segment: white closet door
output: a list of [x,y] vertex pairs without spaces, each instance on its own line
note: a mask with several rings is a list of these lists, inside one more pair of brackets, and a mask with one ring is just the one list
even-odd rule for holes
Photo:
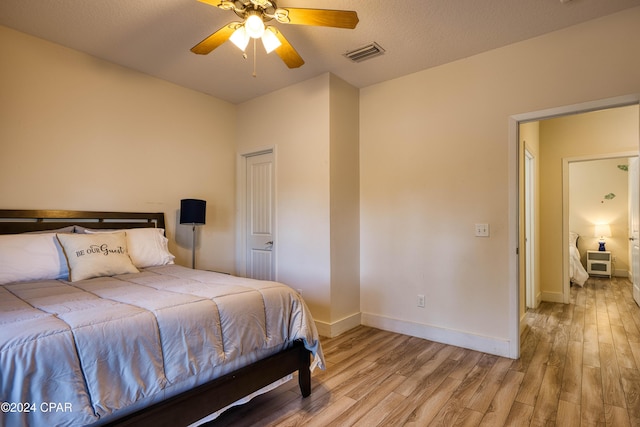
[[274,164],[273,153],[270,152],[246,157],[246,192],[247,198],[246,202],[247,216],[246,230],[247,242],[247,264],[246,273],[248,277],[264,280],[275,280],[275,259],[273,250],[274,244]]

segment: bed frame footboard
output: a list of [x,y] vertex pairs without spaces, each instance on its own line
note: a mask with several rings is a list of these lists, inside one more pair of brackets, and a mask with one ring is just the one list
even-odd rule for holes
[[303,397],[310,396],[311,389],[310,352],[297,340],[292,347],[288,349],[219,378],[166,400],[112,422],[106,425],[119,427],[130,426],[186,426],[288,375],[297,371],[301,393]]

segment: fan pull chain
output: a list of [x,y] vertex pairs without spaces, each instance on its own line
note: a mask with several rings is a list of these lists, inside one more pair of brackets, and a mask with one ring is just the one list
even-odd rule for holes
[[256,46],[257,42],[255,41],[258,40],[254,38],[253,41],[254,42],[253,45],[254,67],[252,76],[255,78],[256,76],[257,78],[257,74],[256,67],[257,69],[256,62],[257,57],[256,52]]

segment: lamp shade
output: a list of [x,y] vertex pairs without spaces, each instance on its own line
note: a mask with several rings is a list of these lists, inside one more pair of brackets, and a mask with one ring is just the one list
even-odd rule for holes
[[245,51],[248,44],[250,40],[250,37],[246,30],[244,26],[240,26],[242,27],[237,28],[231,36],[229,40],[237,46],[240,50]]
[[596,224],[595,227],[594,237],[610,237],[612,236],[611,231],[609,224]]
[[267,27],[261,39],[264,47],[267,54],[271,53],[272,51],[281,46],[281,43],[277,36],[273,27]]
[[180,220],[180,224],[197,224],[201,225],[205,224],[206,210],[206,201],[197,199],[181,199]]

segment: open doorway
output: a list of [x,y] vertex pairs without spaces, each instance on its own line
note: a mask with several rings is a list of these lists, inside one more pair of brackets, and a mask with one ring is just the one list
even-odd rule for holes
[[[563,212],[563,219],[575,241],[575,245],[580,256],[580,265],[576,265],[574,274],[570,274],[571,284],[581,286],[585,283],[580,278],[577,269],[581,266],[590,274],[606,276],[631,277],[631,260],[629,243],[630,231],[630,196],[639,184],[629,179],[629,168],[631,159],[637,158],[637,152],[626,153],[601,155],[566,159],[563,179],[568,179],[568,185],[564,186],[568,191],[563,192],[563,199],[568,199],[568,210]],[[607,262],[594,265],[609,267],[604,271],[589,271],[592,266],[588,259],[605,256]],[[564,293],[570,292],[567,288],[570,284],[565,283]]]
[[[521,173],[520,196],[520,218],[519,247],[523,253],[519,264],[522,271],[519,277],[521,283],[520,314],[522,319],[527,307],[534,307],[540,301],[563,302],[568,304],[570,295],[569,278],[569,202],[570,186],[568,164],[572,161],[637,155],[640,129],[638,105],[637,101],[629,105],[604,105],[601,109],[593,108],[583,111],[579,108],[518,124]],[[527,177],[527,167],[532,156],[538,161],[535,178]],[[594,239],[593,231],[582,231],[584,244],[591,244]],[[620,239],[628,237],[627,226],[617,232]],[[609,203],[608,192],[597,196]],[[627,250],[619,252],[623,258],[627,256]]]
[[[564,159],[583,155],[599,155],[632,151],[637,154],[640,136],[638,96],[625,97],[525,114],[513,117],[514,146],[517,146],[517,170],[518,183],[516,189],[518,204],[517,214],[518,230],[515,248],[518,254],[517,269],[518,284],[517,292],[512,301],[517,301],[518,311],[518,324],[525,314],[527,306],[535,305],[539,300],[569,303],[568,268],[568,220],[564,219],[563,212],[568,212],[568,202],[563,200],[563,187],[569,184],[562,179]],[[610,115],[619,110],[628,112],[633,118],[632,127],[626,127],[626,137],[620,137],[620,126],[614,126],[616,130],[598,142],[599,130],[589,128],[581,133],[568,131],[563,120],[569,118],[586,122],[589,117],[601,113]],[[534,195],[526,194],[525,185],[525,146],[535,159],[533,185],[527,184],[527,188],[533,188]],[[550,142],[546,141],[551,131],[555,131],[555,139]],[[528,212],[534,217],[527,227]],[[526,287],[527,282],[532,283],[533,289]],[[533,210],[524,204],[528,200]],[[528,274],[527,268],[534,271]],[[531,239],[526,238],[529,232]]]
[[[604,158],[594,159],[576,159],[568,164],[570,182],[579,182],[587,179],[592,181],[585,194],[592,194],[592,199],[603,193],[601,204],[596,210],[589,206],[590,201],[585,202],[570,192],[569,229],[585,228],[583,220],[588,219],[586,229],[590,231],[590,225],[594,224],[594,237],[600,243],[592,242],[591,251],[585,249],[587,259],[591,260],[593,255],[606,261],[604,267],[610,266],[609,276],[628,277],[632,285],[632,296],[636,303],[640,306],[640,238],[639,234],[640,200],[639,196],[640,182],[638,167],[638,152],[631,152],[628,156],[623,153],[618,156],[612,154]],[[615,190],[616,186],[621,190],[622,199],[615,203],[618,194],[610,190]],[[591,263],[586,261],[588,273]],[[577,209],[580,215],[574,214]],[[594,250],[599,245],[598,251]],[[606,183],[607,187],[601,185]]]

